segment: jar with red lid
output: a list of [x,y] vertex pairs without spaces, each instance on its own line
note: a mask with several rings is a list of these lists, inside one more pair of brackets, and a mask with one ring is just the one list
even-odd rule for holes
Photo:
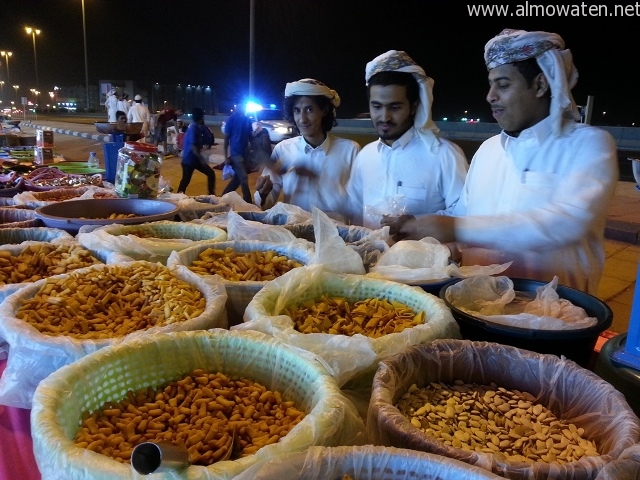
[[126,142],[124,146],[118,152],[118,158],[116,170],[115,189],[118,196],[125,198],[157,198],[158,190],[162,160],[162,156],[158,151],[157,146],[136,142]]

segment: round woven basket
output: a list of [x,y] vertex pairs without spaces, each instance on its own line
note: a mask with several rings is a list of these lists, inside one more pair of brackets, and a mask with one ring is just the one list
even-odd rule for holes
[[[256,294],[245,310],[245,323],[237,328],[257,329],[275,336],[286,342],[317,354],[327,362],[341,385],[359,376],[370,385],[378,360],[402,351],[409,345],[419,344],[439,338],[460,338],[459,329],[449,310],[439,298],[419,288],[385,280],[358,275],[331,273],[320,264],[293,270],[279,278],[272,281]],[[322,296],[344,299],[350,303],[368,299],[396,301],[412,309],[414,313],[425,312],[425,323],[401,331],[374,338],[359,334],[351,336],[325,333],[302,333],[294,330],[292,321],[284,312],[285,308],[299,305],[308,301],[320,301]]]
[[[510,479],[560,479],[582,480],[593,479],[604,465],[619,457],[625,449],[637,443],[640,438],[640,422],[624,399],[623,395],[602,379],[574,362],[549,354],[541,354],[495,343],[460,340],[437,340],[428,344],[411,347],[404,352],[381,362],[374,378],[367,424],[370,441],[375,444],[400,447],[437,454],[478,466]],[[456,448],[425,434],[408,420],[395,405],[414,383],[420,388],[432,382],[451,383],[455,380],[482,385],[494,382],[498,387],[533,394],[536,403],[548,408],[555,416],[584,429],[584,438],[594,441],[600,454],[565,463],[529,463],[506,460],[494,454]]]
[[[243,253],[272,250],[304,265],[310,262],[313,252],[307,249],[305,245],[288,245],[270,242],[254,241],[225,241],[212,244],[205,243],[185,249],[170,256],[167,262],[167,266],[181,265],[190,266],[200,253],[208,248],[213,248],[223,250],[230,248],[237,252]],[[245,310],[249,303],[257,292],[270,282],[264,281],[236,281],[222,280],[228,295],[226,308],[230,327],[242,323]]]
[[[0,337],[4,338],[10,347],[8,364],[0,381],[0,404],[30,409],[33,394],[39,382],[58,369],[102,348],[159,332],[202,330],[228,326],[224,308],[226,295],[220,286],[211,285],[193,273],[183,268],[174,269],[173,274],[190,285],[193,289],[201,292],[206,302],[204,310],[198,317],[188,318],[143,330],[136,330],[128,334],[95,339],[78,338],[67,335],[45,335],[22,319],[16,317],[16,313],[24,301],[35,296],[43,285],[52,279],[75,278],[92,273],[100,273],[108,277],[112,269],[122,268],[122,262],[115,264],[99,264],[45,279],[26,285],[5,298],[0,307]],[[132,263],[133,268],[143,267],[150,262],[137,261]],[[104,294],[97,297],[95,301],[101,301]],[[64,295],[61,291],[60,295],[64,302]]]
[[165,220],[135,225],[114,224],[101,227],[85,232],[82,228],[76,237],[81,244],[88,248],[113,250],[136,260],[145,260],[166,264],[168,258],[173,251],[179,251],[199,245],[226,240],[227,236],[225,231],[217,227],[210,225]]
[[[31,227],[9,227],[7,224],[7,228],[0,229],[0,245],[4,246],[20,244],[24,242],[47,242],[56,243],[72,241],[74,237],[64,230],[39,226]],[[19,212],[33,212],[29,210],[15,209]],[[43,224],[38,220],[39,225]]]
[[127,479],[138,478],[130,465],[120,463],[109,457],[75,446],[73,440],[84,411],[96,410],[108,401],[125,399],[127,391],[159,386],[183,376],[195,369],[203,369],[235,377],[246,377],[280,393],[284,399],[295,402],[296,407],[306,413],[306,417],[278,442],[265,446],[252,455],[232,461],[222,461],[209,466],[190,466],[183,472],[154,473],[153,479],[198,478],[231,479],[258,461],[286,453],[304,450],[313,444],[330,446],[363,442],[364,425],[351,404],[347,402],[327,372],[314,360],[258,332],[232,332],[217,329],[209,331],[181,332],[155,335],[101,350],[59,370],[42,382],[35,393],[31,417],[34,453],[43,478],[86,479]]

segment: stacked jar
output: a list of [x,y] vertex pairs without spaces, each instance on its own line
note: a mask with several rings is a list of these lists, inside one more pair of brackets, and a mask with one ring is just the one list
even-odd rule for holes
[[160,172],[162,161],[162,156],[158,151],[157,146],[136,142],[126,142],[124,146],[118,152],[118,158],[116,171],[115,186],[116,193],[121,197],[126,198],[156,198],[158,193],[158,188],[160,177]]

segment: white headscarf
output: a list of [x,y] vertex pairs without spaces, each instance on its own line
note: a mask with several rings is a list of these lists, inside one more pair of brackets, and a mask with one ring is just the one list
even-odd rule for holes
[[365,78],[367,87],[372,76],[378,73],[386,71],[390,71],[411,73],[418,83],[420,100],[414,120],[414,125],[420,135],[426,140],[428,145],[431,145],[439,130],[435,123],[431,117],[431,107],[433,100],[433,90],[434,80],[426,75],[425,71],[408,55],[403,51],[390,50],[367,63],[365,71]]
[[309,78],[305,78],[297,81],[286,84],[285,91],[285,97],[289,97],[294,95],[305,96],[324,96],[330,99],[330,100],[335,109],[340,105],[340,97],[336,91],[328,87],[323,83],[317,80]]
[[557,34],[545,32],[529,32],[522,30],[505,29],[485,45],[484,54],[485,61],[488,70],[502,65],[532,58],[536,58],[537,62],[548,81],[551,89],[550,117],[552,118],[554,134],[558,135],[562,133],[563,119],[568,118],[579,121],[580,115],[570,90],[577,84],[578,73],[573,63],[571,51],[566,49],[563,39]]

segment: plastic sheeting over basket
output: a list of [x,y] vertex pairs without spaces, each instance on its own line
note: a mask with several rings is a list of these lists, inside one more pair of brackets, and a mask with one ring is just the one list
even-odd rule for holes
[[[439,338],[460,338],[459,329],[450,311],[439,298],[419,288],[384,280],[369,278],[361,275],[337,274],[326,271],[321,264],[295,269],[270,283],[257,293],[246,309],[243,324],[232,328],[258,330],[270,334],[284,342],[315,353],[325,361],[341,385],[361,374],[365,375],[372,370],[381,359],[402,351],[408,346],[423,343]],[[372,338],[359,334],[351,336],[322,333],[312,333],[304,334],[297,331],[291,318],[283,313],[285,307],[297,305],[309,300],[321,299],[322,295],[344,298],[352,302],[368,299],[379,299],[394,300],[408,306],[416,313],[425,311],[425,323],[402,331],[377,338]]]
[[[227,241],[208,244],[203,244],[191,247],[178,252],[173,252],[167,261],[168,266],[182,265],[189,267],[207,247],[222,250],[229,248],[237,252],[244,253],[255,251],[264,252],[270,250],[305,265],[310,262],[313,254],[312,244],[300,242],[292,242],[288,244],[282,244],[270,242],[254,241]],[[268,281],[230,281],[220,277],[224,284],[228,297],[226,308],[230,326],[241,323],[247,306],[256,293],[269,283]]]
[[[93,271],[107,273],[112,267],[116,268],[127,264],[120,263],[116,265],[97,265],[41,280],[25,287],[8,296],[0,306],[0,337],[4,338],[9,345],[9,355],[6,368],[0,381],[0,404],[23,408],[30,408],[33,392],[40,381],[58,369],[104,347],[160,332],[207,329],[228,326],[224,307],[227,297],[223,285],[209,282],[183,267],[174,268],[174,275],[186,282],[202,293],[206,302],[205,310],[197,317],[143,330],[138,330],[123,336],[100,339],[80,339],[66,335],[50,336],[42,333],[26,322],[15,316],[23,301],[34,297],[47,280],[83,275]],[[130,262],[135,266],[143,266],[149,262]]]
[[110,250],[122,253],[136,260],[142,260],[166,263],[171,253],[202,244],[208,244],[218,241],[225,241],[227,236],[225,231],[215,226],[200,224],[169,221],[158,221],[135,225],[129,225],[113,224],[91,229],[82,226],[76,237],[81,244],[88,248]]
[[40,384],[35,394],[31,416],[32,433],[35,457],[44,480],[102,479],[107,480],[140,478],[129,465],[121,464],[110,458],[74,445],[73,439],[84,411],[97,409],[106,401],[123,399],[128,391],[150,386],[154,387],[179,378],[195,369],[204,369],[214,373],[218,371],[235,378],[246,377],[282,394],[283,399],[294,401],[297,407],[306,413],[306,417],[278,442],[262,448],[255,454],[232,461],[222,461],[209,466],[191,466],[181,472],[164,472],[151,475],[152,479],[231,479],[257,462],[283,454],[303,450],[313,445],[354,445],[364,442],[364,426],[353,406],[343,397],[334,381],[318,362],[298,351],[257,332],[232,332],[215,329],[208,331],[162,334],[141,338],[99,351],[57,371]]
[[22,228],[35,227],[42,227],[43,225],[42,221],[37,217],[35,211],[26,208],[6,207],[0,207],[0,229]]
[[111,189],[95,186],[84,186],[82,187],[62,187],[50,189],[43,191],[25,191],[14,196],[13,201],[14,205],[22,205],[32,209],[66,200],[73,199],[106,198],[118,198],[118,195]]
[[49,242],[54,244],[71,241],[75,238],[64,230],[44,227],[26,227],[24,228],[12,228],[0,229],[0,249],[5,249],[11,245],[22,244],[26,242]]
[[[267,211],[238,211],[234,213],[249,221],[257,222],[269,225],[277,225],[282,226],[288,230],[297,238],[303,239],[311,242],[315,241],[313,218],[312,213],[301,209],[295,205],[291,205],[279,203]],[[335,222],[340,237],[347,243],[356,243],[374,231],[364,227],[352,225],[350,226]],[[214,224],[226,225],[228,213],[212,213],[202,218]]]
[[[428,344],[409,348],[404,352],[381,362],[374,378],[367,424],[370,441],[376,444],[402,447],[439,454],[481,467],[511,479],[563,479],[580,480],[593,479],[604,465],[618,458],[624,450],[640,440],[640,422],[620,392],[591,372],[579,366],[574,362],[551,355],[540,354],[494,343],[459,340],[437,340]],[[493,382],[502,388],[529,392],[536,398],[535,402],[551,410],[555,416],[585,429],[584,437],[596,442],[600,456],[584,457],[577,461],[566,463],[528,463],[503,460],[492,454],[455,448],[425,434],[413,425],[395,406],[399,398],[414,384],[421,387],[433,382],[451,383],[455,380],[483,385]]]
[[355,479],[364,480],[418,480],[498,480],[502,478],[487,471],[456,460],[433,454],[398,448],[368,445],[364,446],[311,447],[306,451],[286,454],[260,462],[238,475],[234,480],[271,480],[276,479],[299,480],[311,480],[342,479],[345,474]]

